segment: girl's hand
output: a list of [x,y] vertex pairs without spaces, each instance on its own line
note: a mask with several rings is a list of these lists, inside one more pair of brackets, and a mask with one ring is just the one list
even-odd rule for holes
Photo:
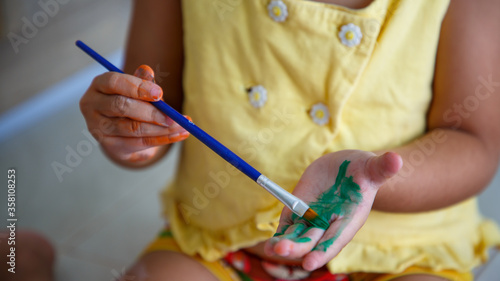
[[184,140],[190,134],[148,102],[161,100],[163,95],[161,88],[154,83],[154,71],[148,66],[142,65],[135,71],[134,76],[120,73],[108,72],[96,77],[80,101],[80,109],[86,121],[89,130],[100,143],[107,154],[115,160],[131,163],[147,161],[154,157],[158,152],[160,146]]
[[329,221],[330,225],[327,229],[306,226],[305,221],[292,213],[288,208],[284,208],[281,216],[277,235],[266,242],[265,249],[267,255],[276,255],[293,259],[303,259],[302,264],[303,268],[310,271],[314,270],[322,266],[335,257],[363,225],[367,218],[378,190],[388,179],[396,174],[402,166],[402,159],[397,153],[387,153],[377,157],[374,153],[352,150],[347,150],[328,154],[314,161],[305,171],[295,189],[293,194],[307,202],[311,208],[324,218]]

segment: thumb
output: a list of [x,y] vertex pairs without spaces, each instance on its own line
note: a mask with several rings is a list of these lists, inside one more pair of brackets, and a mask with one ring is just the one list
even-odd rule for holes
[[388,179],[396,175],[403,165],[403,161],[400,155],[394,152],[387,152],[382,155],[373,157],[369,159],[366,163],[366,170],[367,174],[373,183],[380,185],[384,183]]
[[151,67],[150,67],[147,65],[141,65],[135,70],[134,75],[135,76],[144,80],[152,82],[156,82],[155,81],[154,75],[155,76],[154,72]]

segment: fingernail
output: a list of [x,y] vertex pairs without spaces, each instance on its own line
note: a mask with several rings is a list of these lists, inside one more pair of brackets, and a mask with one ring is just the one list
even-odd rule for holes
[[160,87],[156,85],[151,89],[150,94],[151,92],[151,97],[152,97],[154,101],[159,101],[162,95],[162,91]]
[[180,133],[176,133],[172,135],[170,135],[170,138],[172,142],[176,142],[183,141],[187,137],[184,132]]

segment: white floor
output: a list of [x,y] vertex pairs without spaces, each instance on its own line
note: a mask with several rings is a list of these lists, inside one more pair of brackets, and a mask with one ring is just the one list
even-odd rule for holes
[[[15,116],[0,115],[0,171],[5,174],[8,168],[15,168],[17,177],[17,211],[18,225],[22,228],[34,229],[49,237],[57,249],[58,257],[55,280],[112,280],[120,275],[161,228],[162,223],[157,193],[170,180],[175,168],[177,151],[162,162],[147,171],[131,171],[118,168],[106,159],[92,140],[87,136],[85,123],[78,109],[77,99],[84,91],[92,76],[104,70],[95,65],[44,93],[49,98],[59,96],[54,92],[63,87],[68,99],[47,106],[38,113],[42,118],[32,115],[12,121]],[[500,208],[498,204],[500,197],[500,170],[490,188],[480,196],[481,207],[485,215],[493,218],[500,223]],[[477,281],[500,280],[500,255],[494,254],[494,258],[486,265],[476,270]],[[0,205],[0,220],[6,221],[6,200],[2,199]],[[66,166],[68,171],[58,177],[53,165]],[[22,107],[15,115],[22,115]],[[34,105],[26,108],[36,109]]]

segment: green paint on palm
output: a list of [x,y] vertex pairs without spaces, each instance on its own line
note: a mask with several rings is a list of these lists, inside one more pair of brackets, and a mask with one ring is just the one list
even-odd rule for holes
[[[349,215],[353,208],[355,206],[361,202],[362,198],[362,194],[359,185],[353,181],[353,177],[351,176],[347,177],[346,174],[348,166],[351,162],[346,160],[341,165],[334,184],[329,190],[320,195],[317,201],[310,203],[310,207],[326,220],[329,221],[334,217]],[[343,230],[339,229],[336,235],[332,238],[318,244],[313,250],[317,250],[326,251],[333,243]],[[303,219],[293,214],[292,218],[295,223],[299,222]]]
[[[319,196],[317,201],[309,204],[309,206],[325,220],[330,221],[334,217],[345,216],[350,214],[354,207],[360,203],[362,199],[362,195],[361,190],[358,184],[354,182],[352,176],[347,177],[346,174],[350,161],[345,160],[341,165],[334,184],[330,189]],[[281,236],[280,239],[288,239],[294,242],[301,243],[306,243],[311,241],[311,239],[307,237],[298,237],[305,233],[310,229],[305,230],[305,225],[309,223],[304,219],[292,213],[292,220],[297,227],[290,234],[284,234],[289,226],[285,226],[281,232],[275,234],[274,236]],[[318,244],[312,251],[317,250],[326,251],[333,243],[342,231],[341,227],[333,238],[324,241]]]
[[318,201],[310,203],[310,207],[314,210],[321,216],[329,221],[333,215],[342,216],[349,212],[352,205],[361,202],[362,196],[359,185],[354,182],[352,176],[346,178],[346,172],[350,161],[345,160],[339,168],[335,183],[329,190],[319,196]]
[[[317,202],[310,204],[311,208],[316,211],[319,215],[328,220],[334,216],[342,216],[349,215],[355,205],[359,204],[362,199],[362,194],[359,185],[353,181],[353,176],[347,177],[346,172],[350,161],[345,160],[342,164],[337,175],[335,183],[330,189],[319,197]],[[333,243],[343,230],[342,228],[338,230],[335,236],[318,244],[313,250],[317,250],[326,251]]]

